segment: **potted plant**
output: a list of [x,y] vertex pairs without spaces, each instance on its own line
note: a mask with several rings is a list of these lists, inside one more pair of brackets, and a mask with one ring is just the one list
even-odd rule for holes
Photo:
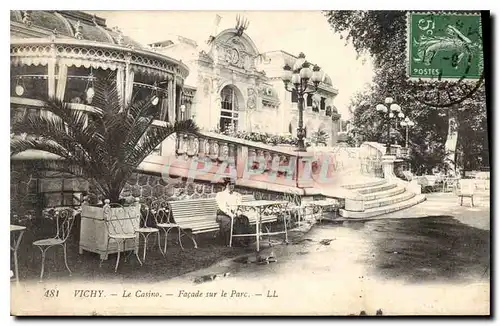
[[[80,251],[85,250],[103,255],[107,240],[107,236],[104,225],[104,202],[121,203],[129,213],[138,215],[139,211],[136,202],[129,206],[121,200],[120,195],[127,181],[139,165],[166,137],[177,132],[188,133],[196,133],[199,129],[191,119],[170,124],[159,125],[155,123],[155,108],[151,97],[125,105],[117,90],[115,77],[111,74],[106,78],[96,80],[92,106],[87,106],[86,110],[76,109],[70,104],[54,98],[47,98],[43,109],[51,114],[27,115],[12,124],[12,132],[18,135],[25,133],[26,137],[15,137],[11,139],[11,156],[29,150],[40,150],[57,155],[60,159],[40,161],[44,169],[61,171],[89,181],[96,190],[96,196],[101,198],[100,202],[90,202],[82,206],[80,232]],[[110,253],[116,249],[110,246]]]

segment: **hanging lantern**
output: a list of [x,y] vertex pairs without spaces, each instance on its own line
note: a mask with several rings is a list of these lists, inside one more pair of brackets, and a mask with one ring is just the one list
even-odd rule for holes
[[156,81],[155,81],[152,88],[152,92],[154,95],[154,96],[151,101],[152,105],[154,106],[158,105],[159,101],[158,93],[158,89]]
[[18,96],[22,96],[24,93],[24,87],[20,85],[17,85],[15,88],[15,92]]
[[91,98],[95,95],[95,91],[94,91],[93,87],[89,87],[91,88],[88,88],[86,93],[87,97],[87,98]]
[[93,81],[94,81],[93,70],[91,66],[90,69],[90,73],[87,79],[86,91],[85,91],[87,103],[90,104],[95,94],[95,91],[93,87],[94,86]]

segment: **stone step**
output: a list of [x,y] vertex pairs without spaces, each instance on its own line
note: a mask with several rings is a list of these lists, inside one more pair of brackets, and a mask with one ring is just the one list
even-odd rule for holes
[[395,183],[386,183],[384,184],[356,189],[357,192],[363,195],[368,194],[383,192],[397,187],[399,185]]
[[388,182],[384,179],[380,179],[378,180],[370,181],[357,183],[349,184],[342,185],[343,188],[351,190],[354,190],[362,188],[371,187],[382,185],[387,183]]
[[408,200],[416,196],[415,195],[415,194],[411,192],[402,192],[404,193],[398,195],[384,198],[367,201],[364,202],[364,205],[365,211],[369,209],[370,209],[378,207],[387,206]]
[[344,218],[353,219],[365,219],[405,209],[411,207],[420,203],[426,200],[425,195],[419,194],[408,200],[385,206],[368,209],[362,212],[347,211],[343,209],[339,210],[339,215]]
[[363,195],[363,197],[365,201],[369,201],[379,199],[395,196],[396,196],[405,192],[406,188],[402,186],[398,185],[397,187],[384,191],[367,194]]

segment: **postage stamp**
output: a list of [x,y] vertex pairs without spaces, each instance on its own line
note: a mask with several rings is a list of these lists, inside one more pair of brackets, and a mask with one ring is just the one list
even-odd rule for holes
[[482,32],[481,27],[481,16],[476,14],[438,13],[420,13],[410,12],[408,16],[408,76],[413,79],[479,79],[483,70]]

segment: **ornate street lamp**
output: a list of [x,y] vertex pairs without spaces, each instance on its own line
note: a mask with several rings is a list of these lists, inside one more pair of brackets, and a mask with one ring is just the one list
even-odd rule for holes
[[385,100],[385,104],[379,104],[375,107],[377,111],[382,113],[386,121],[387,127],[387,134],[386,151],[386,155],[390,155],[390,151],[391,143],[390,139],[391,119],[396,118],[402,119],[405,117],[402,111],[400,106],[394,102],[393,98],[387,97]]
[[[293,69],[287,63],[283,68],[283,72],[282,79],[284,83],[286,91],[291,92],[296,92],[298,99],[298,107],[299,115],[297,133],[298,142],[297,149],[299,151],[306,151],[304,139],[306,135],[303,123],[304,95],[312,96],[317,90],[322,77],[322,73],[320,67],[315,65],[311,71],[310,64],[305,59],[304,53],[300,53],[294,65]],[[311,81],[313,85],[309,85]]]
[[409,136],[409,128],[411,128],[416,124],[407,117],[406,118],[406,119],[400,123],[400,125],[406,128],[406,136],[405,147],[408,148]]

